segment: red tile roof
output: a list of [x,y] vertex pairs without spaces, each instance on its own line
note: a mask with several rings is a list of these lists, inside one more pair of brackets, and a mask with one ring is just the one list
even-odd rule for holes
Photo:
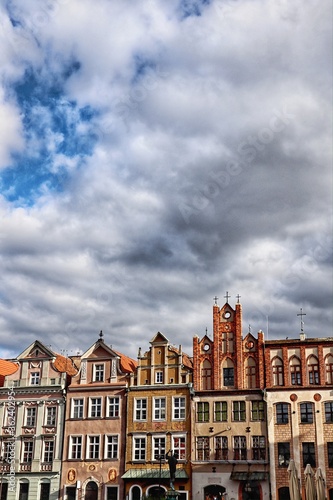
[[68,375],[73,376],[77,374],[78,370],[71,359],[64,356],[58,354],[54,362],[53,363],[54,368],[61,373],[66,372]]
[[19,367],[19,365],[17,364],[6,360],[0,359],[0,375],[4,376],[9,375],[10,375],[16,372]]
[[114,351],[120,358],[120,366],[122,371],[124,372],[131,373],[135,371],[138,365],[138,363],[134,360],[123,354],[114,350]]

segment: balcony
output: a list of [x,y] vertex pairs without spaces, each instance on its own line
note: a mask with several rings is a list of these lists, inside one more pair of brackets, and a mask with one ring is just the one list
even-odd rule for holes
[[45,463],[41,463],[40,466],[40,471],[43,472],[52,472],[52,464],[53,466],[52,462],[47,462]]
[[31,462],[27,463],[21,463],[19,467],[19,472],[31,472],[31,466],[32,468]]

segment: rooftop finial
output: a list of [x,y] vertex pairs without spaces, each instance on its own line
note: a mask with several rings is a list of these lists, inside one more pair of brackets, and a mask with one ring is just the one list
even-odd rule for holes
[[102,341],[104,340],[103,337],[104,337],[103,332],[104,331],[100,330],[99,336]]
[[241,298],[240,294],[237,294],[236,299],[237,297],[237,302],[239,305],[240,301],[240,297]]
[[300,313],[299,313],[296,315],[301,317],[300,326],[301,333],[304,333],[304,325],[303,316],[307,315],[305,314],[307,313],[303,313],[303,309],[301,307],[300,309]]
[[229,291],[226,291],[226,295],[223,297],[226,298],[226,303],[228,303],[228,299],[232,296],[227,292]]
[[214,305],[217,305],[218,298],[216,295],[214,298]]

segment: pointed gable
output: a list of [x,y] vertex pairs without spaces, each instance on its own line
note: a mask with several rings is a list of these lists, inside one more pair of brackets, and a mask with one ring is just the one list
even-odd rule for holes
[[48,347],[41,343],[40,341],[36,340],[21,353],[17,358],[17,360],[23,360],[29,358],[29,359],[42,358],[55,358],[56,354]]
[[169,341],[165,335],[160,332],[157,332],[155,336],[150,340],[150,344],[168,344],[169,342]]

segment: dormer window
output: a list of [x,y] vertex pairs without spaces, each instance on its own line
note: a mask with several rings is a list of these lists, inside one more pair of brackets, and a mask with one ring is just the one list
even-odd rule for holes
[[94,365],[93,374],[93,381],[96,382],[103,382],[104,380],[104,364],[96,364]]
[[155,379],[156,383],[163,383],[163,372],[161,371],[157,371],[155,375]]
[[30,385],[39,385],[40,383],[40,372],[31,372],[30,375]]

